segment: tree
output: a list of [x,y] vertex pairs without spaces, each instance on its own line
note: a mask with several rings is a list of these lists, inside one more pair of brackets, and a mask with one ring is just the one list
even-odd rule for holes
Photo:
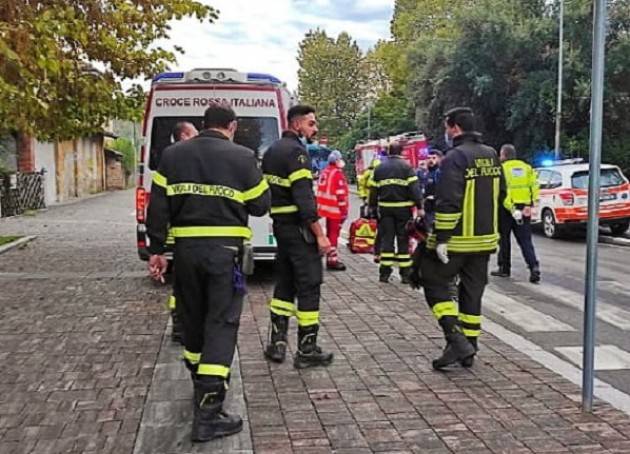
[[112,149],[122,153],[123,157],[122,162],[123,168],[125,172],[126,180],[133,172],[135,164],[135,158],[136,154],[135,150],[134,145],[130,139],[121,137],[115,140],[112,145]]
[[[149,77],[165,69],[167,63],[175,62],[175,53],[154,45],[156,40],[168,38],[170,21],[192,15],[201,21],[211,22],[218,17],[215,9],[193,0],[68,0],[64,2],[17,0],[4,3],[0,15],[0,132],[15,131],[34,135],[43,140],[72,138],[100,130],[105,121],[112,118],[137,118],[145,94],[137,84],[125,93],[121,84],[121,80]],[[182,48],[176,48],[176,52],[183,52]]]
[[350,128],[364,106],[366,89],[366,74],[363,67],[363,54],[354,40],[345,32],[341,33],[336,40],[328,36],[325,31],[318,29],[309,31],[299,45],[298,60],[300,66],[298,74],[299,80],[299,95],[303,102],[314,106],[317,110],[321,132],[329,137],[329,141],[333,143],[345,132]]

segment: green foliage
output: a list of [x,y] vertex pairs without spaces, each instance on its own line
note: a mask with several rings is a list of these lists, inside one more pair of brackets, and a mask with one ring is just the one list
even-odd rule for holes
[[299,80],[299,94],[302,101],[316,108],[320,126],[321,135],[327,135],[330,143],[334,143],[342,134],[350,128],[364,106],[366,87],[366,75],[363,69],[363,56],[355,41],[345,32],[341,33],[336,40],[328,36],[325,31],[318,29],[309,31],[299,46],[298,59],[300,66],[298,74]]
[[155,45],[156,40],[168,38],[170,21],[192,15],[201,21],[213,21],[217,16],[215,9],[193,0],[69,0],[62,2],[18,0],[4,3],[0,13],[0,132],[15,131],[33,135],[42,140],[66,139],[98,132],[107,120],[114,118],[137,119],[141,113],[140,107],[144,100],[143,90],[137,84],[125,93],[121,84],[121,80],[147,77],[164,70],[167,64],[175,61],[175,54]]
[[[429,33],[419,33],[410,49],[408,59],[410,70],[409,92],[413,99],[419,123],[435,134],[442,133],[442,112],[455,105],[469,105],[476,112],[487,141],[496,146],[512,141],[523,154],[553,147],[557,82],[558,36],[557,5],[542,1],[523,2],[519,0],[478,0],[474,2],[462,2],[462,7],[454,13],[445,10],[439,17],[453,14],[449,40],[438,41]],[[588,148],[592,30],[592,1],[576,0],[565,4],[565,87],[563,99],[563,149],[566,155],[586,156]],[[607,46],[604,159],[627,166],[629,159],[622,146],[630,140],[630,119],[627,114],[630,107],[630,0],[618,0],[609,4],[610,25]],[[411,2],[400,2],[399,14],[402,19],[409,12],[401,7]]]
[[5,245],[9,243],[13,242],[21,238],[20,236],[0,236],[0,246]]
[[122,153],[123,157],[122,163],[127,177],[132,174],[134,170],[135,162],[136,151],[132,142],[132,141],[127,138],[117,138],[112,144],[111,148],[118,152]]

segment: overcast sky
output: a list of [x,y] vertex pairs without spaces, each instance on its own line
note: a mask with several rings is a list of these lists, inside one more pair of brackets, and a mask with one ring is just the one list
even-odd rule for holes
[[270,73],[287,82],[291,89],[297,88],[297,46],[308,30],[320,27],[335,37],[340,31],[347,31],[365,51],[380,39],[389,37],[389,26],[392,15],[394,0],[201,0],[220,10],[220,18],[213,24],[201,24],[192,18],[173,23],[170,43],[182,46],[186,50],[186,54],[178,57],[178,64],[171,69],[189,70],[196,67],[231,67],[241,71],[262,72]]

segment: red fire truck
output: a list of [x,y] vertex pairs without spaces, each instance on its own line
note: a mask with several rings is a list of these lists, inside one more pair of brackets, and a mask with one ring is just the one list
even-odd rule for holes
[[428,142],[425,136],[420,132],[407,132],[402,134],[389,137],[385,139],[379,139],[358,143],[355,147],[355,164],[356,174],[360,175],[368,168],[374,157],[385,155],[388,145],[395,143],[400,143],[403,147],[403,156],[415,170],[419,167],[420,162],[427,158],[428,148]]

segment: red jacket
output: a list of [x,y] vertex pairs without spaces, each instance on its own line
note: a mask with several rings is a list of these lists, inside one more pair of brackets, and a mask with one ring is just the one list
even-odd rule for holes
[[322,172],[318,181],[317,196],[318,212],[319,216],[332,219],[346,219],[348,214],[349,192],[349,187],[345,176],[342,170],[338,168],[336,164],[329,164]]

